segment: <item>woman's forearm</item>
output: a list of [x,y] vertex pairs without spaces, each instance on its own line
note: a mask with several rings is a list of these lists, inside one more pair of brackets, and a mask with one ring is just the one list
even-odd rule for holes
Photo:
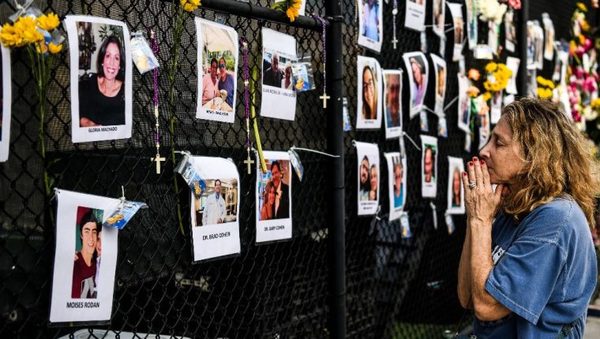
[[459,264],[458,279],[458,295],[460,303],[463,308],[472,309],[471,275],[471,267],[470,263],[471,259],[471,231],[469,226],[467,223],[467,227],[461,255]]
[[480,225],[473,225],[471,236],[471,242],[470,282],[473,304],[475,315],[479,320],[486,321],[494,321],[502,318],[511,312],[501,304],[485,290],[485,284],[493,268],[493,264],[491,252],[492,243],[491,234],[491,221]]

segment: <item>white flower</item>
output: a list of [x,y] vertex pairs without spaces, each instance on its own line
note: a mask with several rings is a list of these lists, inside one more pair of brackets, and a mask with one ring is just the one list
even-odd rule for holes
[[483,21],[488,21],[492,22],[496,24],[500,24],[505,13],[508,7],[504,4],[499,4],[497,0],[476,0],[476,7],[480,15],[480,19]]

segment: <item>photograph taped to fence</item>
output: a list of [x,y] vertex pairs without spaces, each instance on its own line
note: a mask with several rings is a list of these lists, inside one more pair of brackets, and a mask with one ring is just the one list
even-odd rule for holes
[[402,80],[403,70],[383,70],[384,88],[384,96],[385,100],[383,104],[385,117],[386,135],[387,139],[400,137],[402,134],[403,125],[402,104]]
[[446,64],[445,60],[438,56],[434,54],[430,54],[433,62],[435,74],[435,106],[434,110],[436,114],[440,116],[444,114],[444,103],[446,90],[447,76],[447,71]]
[[389,220],[392,221],[400,218],[406,199],[406,158],[401,156],[399,152],[395,152],[391,153],[383,153],[387,161],[388,177],[389,207]]
[[509,80],[506,88],[506,92],[509,94],[517,94],[517,90],[516,81],[520,63],[520,59],[514,57],[508,56],[506,62],[507,68],[509,68],[512,72],[512,74]]
[[464,58],[464,56],[462,53],[464,46],[465,35],[464,32],[464,21],[462,11],[462,4],[447,3],[451,13],[453,22],[454,32],[453,30],[454,40],[453,56],[452,59],[454,61],[458,61]]
[[467,32],[468,41],[469,49],[473,50],[477,44],[478,36],[478,21],[476,7],[476,0],[465,0],[466,10]]
[[357,157],[357,189],[358,215],[371,215],[375,214],[379,205],[379,187],[380,167],[379,152],[378,145],[374,144],[359,142],[355,142]]
[[504,17],[505,44],[506,51],[514,52],[517,41],[517,36],[516,27],[514,23],[514,12],[511,7],[506,13]]
[[406,2],[405,27],[411,29],[419,31],[425,31],[425,22],[426,0],[408,0]]
[[[261,116],[287,120],[294,120],[296,109],[296,93],[293,89],[292,72],[292,64],[297,63],[296,41],[294,37],[266,28],[262,28],[263,48],[263,63],[261,111]],[[286,84],[290,84],[286,88]]]
[[446,0],[433,0],[432,10],[433,26],[433,32],[437,35],[441,37],[445,36],[445,7]]
[[410,88],[410,117],[412,118],[417,115],[423,109],[423,105],[426,94],[428,82],[428,63],[425,55],[421,52],[411,52],[403,54],[403,57],[407,71]]
[[69,39],[70,59],[72,130],[72,138],[74,143],[131,138],[132,130],[132,62],[130,50],[130,38],[127,26],[122,22],[109,19],[89,16],[74,16],[68,15],[64,21]]
[[492,95],[490,107],[490,123],[492,124],[496,124],[499,120],[501,115],[503,99],[503,90],[496,92]]
[[421,161],[422,167],[422,197],[429,198],[435,198],[437,190],[437,154],[438,156],[437,138],[425,135],[421,135],[421,141],[422,157]]
[[554,25],[548,13],[543,13],[542,18],[544,34],[544,51],[543,55],[544,59],[552,61],[554,57],[554,52],[555,32]]
[[11,72],[10,49],[0,45],[1,68],[0,69],[1,86],[0,93],[2,96],[0,100],[0,162],[5,162],[8,158],[10,139],[11,111],[12,96],[11,91]]
[[56,218],[56,244],[50,314],[50,322],[71,322],[108,321],[111,317],[118,246],[118,229],[111,227],[101,227],[112,211],[116,210],[120,203],[119,199],[110,198],[62,190],[56,190],[56,195],[58,202]]
[[488,105],[486,100],[484,100],[483,95],[481,95],[475,99],[477,110],[478,117],[480,122],[479,127],[479,141],[478,148],[481,149],[485,146],[490,136],[491,131],[490,120],[490,108]]
[[382,13],[383,5],[382,0],[359,0],[358,18],[359,22],[359,29],[358,44],[377,52],[380,52],[382,43],[383,25],[383,18]]
[[376,129],[381,128],[381,116],[382,104],[381,100],[382,82],[382,73],[380,65],[376,59],[362,56],[357,56],[357,79],[358,83],[357,88],[357,112],[356,129]]
[[448,156],[448,166],[449,170],[448,174],[447,205],[447,214],[465,214],[464,197],[464,188],[462,182],[462,174],[464,171],[464,164],[463,159],[455,157]]
[[238,34],[233,28],[196,17],[195,21],[197,36],[198,84],[196,117],[202,119],[233,123],[235,118],[236,91],[238,62]]
[[469,79],[464,75],[459,73],[457,76],[458,78],[459,95],[457,109],[458,107],[458,118],[457,120],[458,128],[466,132],[466,133],[470,133],[470,99],[467,93],[467,88],[469,87],[470,83]]
[[267,167],[267,172],[263,173],[260,169],[260,162],[258,158],[256,162],[257,167],[256,196],[256,243],[279,240],[291,239],[292,235],[292,201],[291,197],[292,187],[292,175],[290,158],[288,152],[279,152],[265,151],[264,156]]
[[194,261],[198,261],[223,256],[240,253],[239,220],[239,175],[235,164],[229,159],[214,157],[191,156],[189,160],[195,170],[202,178],[191,192],[190,216],[192,228],[193,254]]

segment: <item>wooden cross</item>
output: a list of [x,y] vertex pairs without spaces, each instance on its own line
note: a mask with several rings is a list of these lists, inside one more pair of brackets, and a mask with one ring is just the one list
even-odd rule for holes
[[330,96],[327,95],[325,91],[322,96],[318,97],[323,100],[323,108],[327,108],[327,100],[330,99]]
[[248,155],[247,159],[243,161],[246,165],[247,163],[247,168],[248,174],[251,174],[251,165],[255,163],[251,158],[249,154]]
[[165,157],[161,157],[159,153],[157,153],[154,158],[149,159],[156,162],[156,174],[160,174],[161,172],[161,164],[159,164],[163,161],[166,161],[166,159]]

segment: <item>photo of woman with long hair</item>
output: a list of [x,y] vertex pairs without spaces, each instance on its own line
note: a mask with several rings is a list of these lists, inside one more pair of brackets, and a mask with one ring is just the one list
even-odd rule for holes
[[125,23],[107,18],[79,15],[67,15],[64,21],[69,41],[71,94],[71,122],[72,142],[77,143],[131,138],[132,132],[132,101],[133,95],[132,82],[132,52],[129,31]]
[[125,67],[123,46],[121,41],[122,37],[114,35],[107,36],[100,46],[96,61],[96,73],[86,74],[80,78],[79,87],[79,108],[80,116],[79,123],[81,127],[121,125],[125,124],[125,114],[124,73]]

